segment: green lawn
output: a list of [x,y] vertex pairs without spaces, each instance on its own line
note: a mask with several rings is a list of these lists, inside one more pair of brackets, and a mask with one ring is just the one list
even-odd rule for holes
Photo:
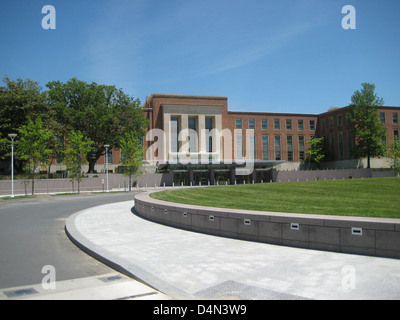
[[222,186],[214,187],[170,190],[154,193],[150,196],[156,199],[174,202],[197,205],[263,211],[318,214],[350,216],[377,217],[400,218],[400,178],[372,178],[370,179],[317,181],[301,182],[289,182],[231,186]]

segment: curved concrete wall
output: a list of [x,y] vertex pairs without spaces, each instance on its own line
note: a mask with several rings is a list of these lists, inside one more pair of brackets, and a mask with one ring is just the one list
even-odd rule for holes
[[333,216],[298,214],[263,212],[205,207],[172,203],[154,199],[149,196],[154,191],[137,194],[135,198],[135,212],[142,217],[155,222],[174,227],[192,231],[238,239],[255,241],[274,244],[329,251],[395,258],[400,258],[400,219],[389,219]]

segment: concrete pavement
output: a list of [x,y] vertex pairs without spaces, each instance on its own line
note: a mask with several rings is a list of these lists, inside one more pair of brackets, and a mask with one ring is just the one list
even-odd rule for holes
[[46,281],[45,285],[41,284],[36,284],[28,286],[23,286],[4,289],[0,290],[0,300],[169,300],[170,298],[155,290],[139,282],[121,274],[114,272],[114,273],[62,281],[57,281],[52,288]]
[[73,241],[85,250],[90,252],[102,261],[112,265],[115,269],[137,278],[173,299],[346,299],[400,299],[400,260],[310,250],[243,241],[195,233],[164,226],[137,217],[132,211],[134,200],[95,207],[76,213],[67,220],[66,230]]

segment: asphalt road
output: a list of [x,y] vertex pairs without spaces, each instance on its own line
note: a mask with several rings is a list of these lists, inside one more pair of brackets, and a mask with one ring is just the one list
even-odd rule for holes
[[111,193],[109,194],[101,194],[68,196],[46,197],[0,201],[0,288],[7,288],[41,283],[43,278],[46,274],[42,273],[42,268],[47,265],[54,266],[56,273],[56,281],[68,280],[106,274],[112,272],[113,270],[83,252],[72,243],[67,236],[64,229],[66,220],[70,215],[81,210],[99,205],[130,200],[134,197],[134,193]]

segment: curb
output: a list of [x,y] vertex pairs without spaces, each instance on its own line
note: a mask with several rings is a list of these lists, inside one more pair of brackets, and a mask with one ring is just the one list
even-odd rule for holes
[[[173,299],[184,300],[192,300],[197,299],[190,294],[164,281],[131,262],[121,258],[113,253],[94,244],[83,235],[76,227],[75,221],[79,216],[87,211],[96,209],[105,205],[101,205],[80,211],[74,214],[67,219],[65,227],[65,231],[69,239],[80,249],[87,254],[115,270],[144,284],[168,296]],[[136,215],[133,206],[131,213]]]

